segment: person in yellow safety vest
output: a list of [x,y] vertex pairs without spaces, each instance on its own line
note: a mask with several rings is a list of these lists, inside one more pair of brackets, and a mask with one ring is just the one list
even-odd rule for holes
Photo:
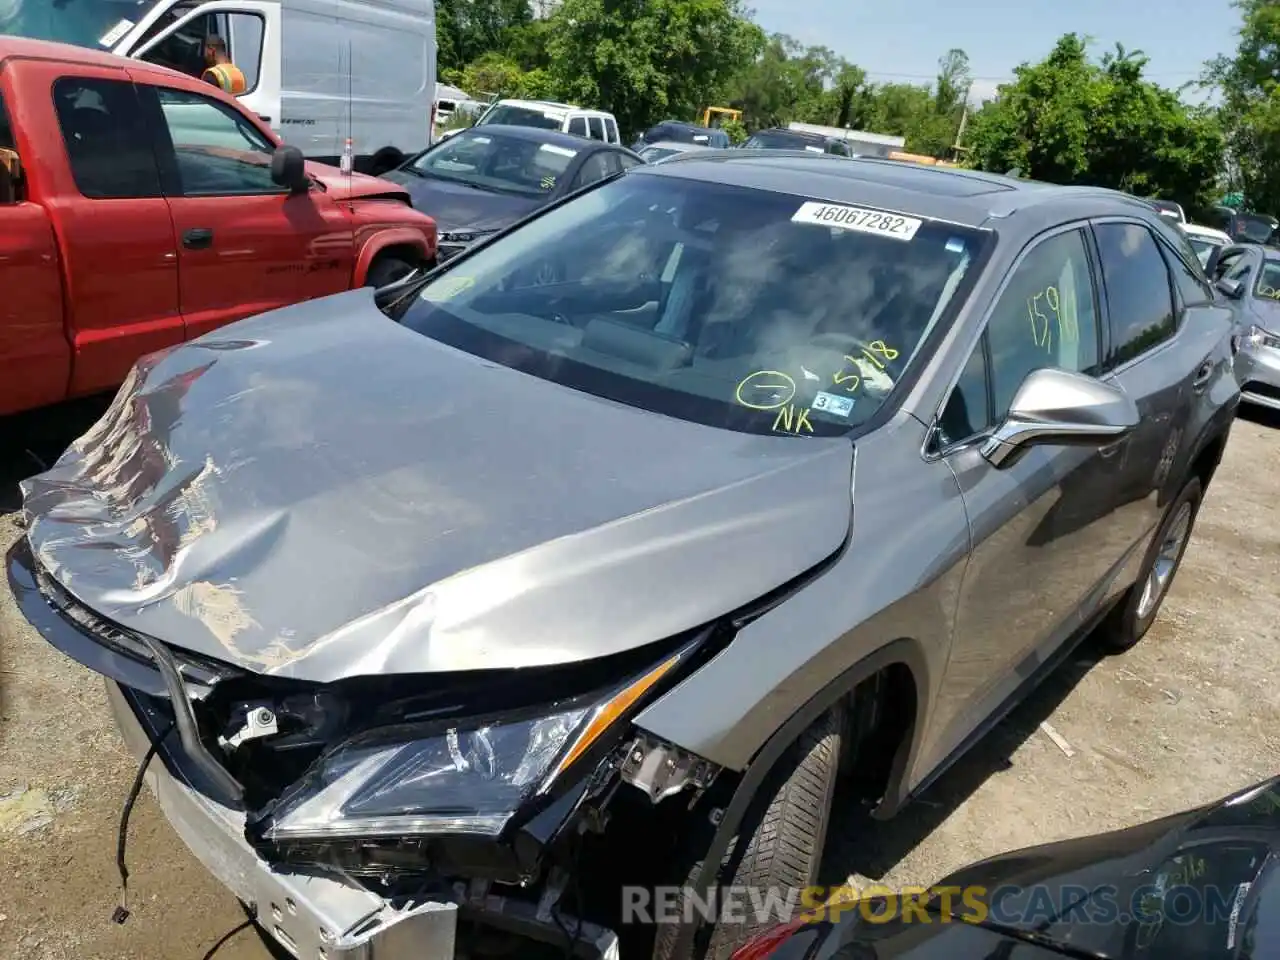
[[227,53],[225,42],[221,37],[208,37],[205,47],[206,70],[202,74],[201,79],[218,87],[227,93],[237,97],[247,91],[247,83],[243,73],[231,60]]

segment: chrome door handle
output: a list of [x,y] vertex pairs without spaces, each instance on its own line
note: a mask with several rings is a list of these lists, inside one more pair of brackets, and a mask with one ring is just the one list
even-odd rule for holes
[[1197,392],[1202,392],[1207,386],[1213,374],[1213,367],[1211,363],[1205,362],[1197,372],[1192,382],[1192,389]]

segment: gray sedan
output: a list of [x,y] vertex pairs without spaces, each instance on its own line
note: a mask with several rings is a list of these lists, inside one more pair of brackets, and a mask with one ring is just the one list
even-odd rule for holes
[[1240,304],[1241,334],[1235,368],[1242,390],[1242,401],[1280,411],[1280,250],[1255,244],[1224,247],[1210,262],[1210,268],[1223,294]]
[[416,281],[304,303],[245,321],[141,360],[104,418],[48,471],[23,483],[25,534],[7,563],[18,606],[53,645],[105,677],[124,737],[146,766],[173,828],[293,956],[444,958],[479,928],[495,954],[530,955],[518,937],[582,956],[722,957],[791,910],[817,876],[838,779],[880,819],[900,812],[1095,627],[1113,650],[1137,644],[1157,617],[1226,444],[1240,394],[1232,370],[1233,311],[1212,290],[1184,236],[1143,202],[1099,189],[1053,187],[980,174],[783,151],[743,150],[638,167],[550,206]]

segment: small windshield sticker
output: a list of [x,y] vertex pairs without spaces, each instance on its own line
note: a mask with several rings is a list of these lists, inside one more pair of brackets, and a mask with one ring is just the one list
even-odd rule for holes
[[783,371],[763,370],[748,375],[738,384],[735,394],[738,403],[751,409],[766,411],[770,411],[784,407],[791,402],[797,391],[794,379]]
[[576,155],[576,151],[553,144],[542,144],[539,148],[540,151],[571,158]]
[[121,19],[113,28],[100,38],[99,42],[100,46],[107,48],[111,48],[123,38],[129,31],[134,26],[134,22],[127,19]]
[[955,253],[963,253],[965,249],[965,244],[963,240],[958,238],[950,238],[946,243],[945,248],[948,252]]
[[540,185],[543,190],[549,190],[553,189],[556,183],[556,177],[548,175],[541,178]]
[[820,381],[821,379],[819,375],[809,370],[802,365],[801,370],[803,377],[807,380]]
[[475,278],[468,276],[454,276],[446,275],[436,281],[427,285],[422,294],[422,298],[430,302],[445,302],[471,288],[475,282]]
[[792,217],[792,222],[854,231],[878,235],[902,241],[911,241],[922,224],[922,220],[868,209],[811,201],[803,204]]
[[818,392],[811,406],[812,410],[826,413],[841,417],[848,417],[854,408],[855,399],[825,392]]

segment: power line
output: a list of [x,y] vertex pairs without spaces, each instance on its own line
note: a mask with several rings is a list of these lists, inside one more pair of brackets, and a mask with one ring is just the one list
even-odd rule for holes
[[[902,73],[873,70],[863,70],[864,74],[869,78],[878,78],[928,80],[936,80],[937,73],[928,74]],[[1143,79],[1156,79],[1160,78],[1171,79],[1176,77],[1195,78],[1202,75],[1202,71],[1184,71],[1148,73],[1144,71],[1142,75]],[[998,76],[971,76],[970,80],[992,82],[1013,82],[1017,78],[1012,74]]]

